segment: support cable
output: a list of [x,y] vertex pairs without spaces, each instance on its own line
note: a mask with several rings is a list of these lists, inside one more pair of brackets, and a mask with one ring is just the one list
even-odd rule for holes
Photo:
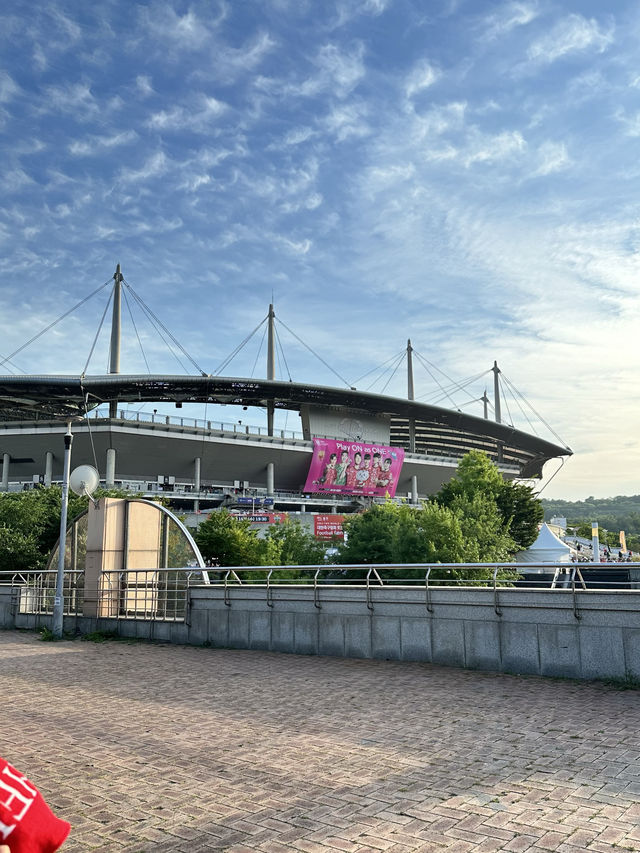
[[97,460],[97,456],[91,427],[88,409],[88,400],[89,394],[85,391],[82,383],[83,373],[81,379],[80,384],[85,412],[85,419],[87,426],[93,457],[95,468],[99,473],[99,468]]
[[191,356],[182,345],[179,341],[162,322],[138,295],[132,287],[123,279],[122,281],[134,297],[147,313],[163,330],[166,334],[202,376],[208,375]]
[[[489,371],[484,371],[459,382],[453,382],[446,385],[442,386],[444,390],[452,391],[459,390],[463,390],[486,375]],[[438,397],[438,394],[433,395]]]
[[561,444],[562,446],[567,447],[566,443],[564,441],[553,429],[550,425],[537,411],[524,395],[504,376],[505,381],[513,388],[540,421]]
[[389,377],[387,381],[381,389],[380,394],[383,394],[397,372],[404,359],[404,355],[397,363],[393,371]]
[[81,374],[81,380],[85,376],[91,359],[93,355],[106,315],[113,298],[113,289],[110,293],[101,318],[88,356]]
[[350,382],[343,377],[336,371],[320,356],[307,344],[282,321],[281,319],[276,320],[313,355],[322,363],[349,388],[354,389]]
[[276,342],[276,349],[280,349],[281,356],[285,367],[287,376],[289,381],[292,382],[292,378],[287,361],[281,339],[276,327],[274,327],[275,338]]
[[[455,401],[448,392],[442,385],[428,365],[436,369],[440,370],[426,361],[414,348],[413,352],[423,366],[438,386],[443,394],[450,402],[455,409],[456,405]],[[451,383],[453,380],[441,371]]]
[[[4,363],[8,371],[12,375],[16,375],[16,370],[26,375],[26,371],[24,371],[12,362],[7,359]],[[12,367],[16,369],[14,371]]]
[[112,282],[112,277],[110,279],[76,304],[72,308],[65,312],[55,320],[50,323],[43,329],[6,357],[0,359],[0,366],[9,361],[16,355],[25,349],[31,344],[64,319],[98,293]]
[[152,374],[151,373],[149,366],[135,321],[133,315],[129,301],[125,291],[123,291],[124,299],[138,342],[142,356],[146,366],[148,374]]
[[[438,367],[434,365],[423,357],[414,349],[414,353],[438,386],[443,397],[439,398],[440,400],[448,398],[455,408],[457,406],[450,393],[457,390],[464,391],[467,396],[472,397],[471,393],[465,390],[467,385],[482,378],[490,370],[484,371],[479,374],[461,382],[454,380]],[[448,381],[449,385],[443,385],[429,368],[430,367],[442,374]]]
[[[461,383],[455,383],[454,387],[453,385],[446,386],[442,389],[442,393],[433,395],[431,399],[426,401],[433,405],[438,405],[447,395],[447,391],[464,390],[470,385],[477,381],[485,375],[486,371],[478,375],[471,377],[467,380]],[[470,402],[475,402],[477,398],[472,398]],[[425,395],[418,399],[424,399]],[[469,392],[466,393],[470,396]]]
[[354,384],[357,385],[361,380],[366,378],[370,375],[376,371],[386,367],[389,363],[394,362],[398,358],[406,354],[406,350],[402,350],[402,352],[398,354],[395,354],[385,362],[383,364],[373,368],[355,380]]
[[501,374],[499,374],[498,378],[501,391],[502,391],[502,399],[504,403],[507,410],[507,414],[509,419],[508,424],[514,428],[513,418],[511,414],[506,393],[506,389],[504,384],[501,378]]
[[377,382],[383,380],[387,373],[391,373],[391,375],[382,389],[379,393],[383,393],[384,389],[389,384],[390,380],[395,374],[405,357],[406,353],[403,351],[397,355],[395,360],[392,364],[385,367],[381,374],[372,380],[365,390],[370,391],[375,386]]
[[250,378],[253,378],[262,350],[264,342],[265,337],[267,332],[267,326],[265,325],[258,349],[252,369],[250,374]]
[[[144,302],[137,297],[137,295],[129,285],[127,285],[133,296],[147,316],[153,327],[178,363],[185,374],[189,375],[189,370],[188,370],[162,332],[163,326],[157,319],[154,319],[155,315],[149,310]],[[123,279],[123,283],[127,283]]]
[[221,371],[225,369],[249,341],[253,336],[259,330],[261,326],[267,322],[268,317],[265,317],[254,329],[232,352],[219,366],[215,371],[213,375],[220,375]]
[[564,457],[559,457],[560,464],[558,468],[554,473],[547,481],[535,494],[536,497],[539,497],[542,492],[551,482],[560,471],[563,467],[566,461]]
[[509,391],[530,428],[537,437],[539,434],[535,426],[529,417],[521,404],[519,399],[515,392],[517,389],[504,377],[505,386]]

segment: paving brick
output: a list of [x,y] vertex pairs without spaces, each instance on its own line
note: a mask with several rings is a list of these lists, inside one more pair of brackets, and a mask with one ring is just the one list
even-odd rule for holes
[[391,661],[368,661],[136,643],[43,642],[26,632],[0,632],[3,699],[0,753],[33,778],[57,812],[74,826],[63,852],[188,853],[219,850],[228,853],[303,851],[310,853],[467,853],[609,852],[626,848],[640,850],[640,757],[636,733],[640,728],[639,693],[596,684],[506,676]]

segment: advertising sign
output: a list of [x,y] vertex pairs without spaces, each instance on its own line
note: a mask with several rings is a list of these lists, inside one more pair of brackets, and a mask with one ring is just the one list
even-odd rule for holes
[[288,519],[288,513],[258,512],[248,512],[242,511],[240,512],[231,512],[232,516],[237,519],[248,520],[252,523],[262,523],[266,524],[283,523]]
[[339,440],[313,438],[314,449],[311,463],[304,488],[304,492],[394,497],[404,458],[404,449],[401,448]]
[[344,534],[342,526],[345,516],[333,514],[319,514],[314,516],[314,535],[320,539],[344,539]]

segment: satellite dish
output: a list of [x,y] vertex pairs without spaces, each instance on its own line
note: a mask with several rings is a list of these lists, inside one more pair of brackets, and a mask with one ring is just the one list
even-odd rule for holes
[[87,496],[91,498],[93,493],[99,485],[100,479],[98,471],[92,466],[88,465],[81,465],[74,469],[70,475],[69,485],[73,492],[81,496]]

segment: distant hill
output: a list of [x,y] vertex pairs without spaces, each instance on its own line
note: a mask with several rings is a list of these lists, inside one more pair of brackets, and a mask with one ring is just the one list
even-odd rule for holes
[[600,527],[610,530],[624,530],[628,533],[640,534],[640,494],[630,496],[618,496],[610,498],[599,498],[589,497],[584,501],[567,501],[555,499],[542,499],[545,521],[550,520],[553,516],[566,517],[569,524],[583,522],[597,521]]

